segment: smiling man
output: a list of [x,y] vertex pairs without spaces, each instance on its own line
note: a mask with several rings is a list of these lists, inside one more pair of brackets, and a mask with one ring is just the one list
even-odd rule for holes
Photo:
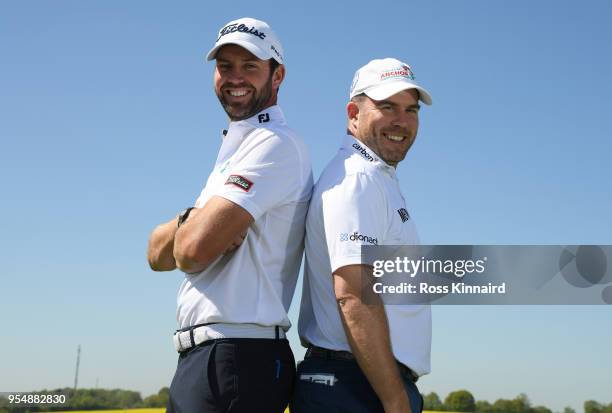
[[371,277],[372,267],[362,258],[361,247],[365,245],[409,245],[418,243],[416,228],[407,211],[396,173],[396,167],[405,157],[415,140],[419,124],[419,100],[429,105],[432,101],[429,93],[417,84],[410,66],[395,59],[375,59],[356,72],[350,91],[350,101],[347,106],[348,130],[338,153],[326,167],[315,187],[306,223],[306,259],[303,292],[299,323],[299,332],[303,344],[308,347],[304,360],[298,368],[296,389],[291,405],[291,413],[338,412],[389,412],[418,413],[422,410],[422,399],[414,382],[430,370],[431,315],[429,306],[382,305],[380,297],[367,297],[376,300],[374,306],[361,295],[369,286],[362,284],[364,274]]
[[174,219],[157,227],[149,239],[148,258],[151,268],[157,271],[182,270],[185,274],[178,295],[177,314],[179,329],[174,336],[175,347],[179,354],[178,366],[171,385],[168,413],[225,412],[282,412],[288,403],[295,373],[294,358],[285,335],[290,326],[287,313],[294,291],[302,258],[305,219],[312,186],[312,175],[309,155],[303,142],[287,125],[277,102],[278,91],[285,75],[283,49],[277,37],[265,22],[249,18],[243,18],[227,24],[220,30],[214,46],[207,55],[208,60],[216,60],[214,91],[230,120],[229,127],[223,131],[222,143],[214,168],[194,206],[183,211]]

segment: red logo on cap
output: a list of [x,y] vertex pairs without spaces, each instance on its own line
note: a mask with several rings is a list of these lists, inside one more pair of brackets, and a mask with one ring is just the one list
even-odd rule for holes
[[399,68],[387,71],[382,73],[381,78],[381,80],[384,80],[388,78],[401,77],[406,77],[412,80],[414,80],[414,75],[410,67],[406,65],[403,65]]

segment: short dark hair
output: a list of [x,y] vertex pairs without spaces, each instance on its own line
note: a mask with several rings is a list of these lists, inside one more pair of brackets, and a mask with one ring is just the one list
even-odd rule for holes
[[271,58],[270,60],[269,58],[271,73],[273,73],[280,65],[280,63],[273,58]]
[[[273,74],[275,71],[281,64],[273,58],[271,58],[269,59],[270,71],[270,79],[271,79]],[[277,89],[277,93],[279,89],[280,91],[280,85]]]

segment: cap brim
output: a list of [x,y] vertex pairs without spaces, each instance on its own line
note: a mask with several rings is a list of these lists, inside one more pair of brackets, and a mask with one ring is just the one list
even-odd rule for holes
[[428,91],[421,87],[415,84],[404,81],[398,81],[396,82],[389,83],[382,85],[378,85],[374,87],[367,89],[363,92],[369,97],[375,100],[383,100],[403,90],[416,89],[419,93],[419,100],[428,105],[432,105],[432,98]]
[[244,48],[250,52],[258,58],[262,60],[267,60],[274,57],[270,54],[259,47],[250,42],[237,39],[229,39],[226,41],[222,41],[218,43],[208,52],[207,57],[208,61],[215,59],[217,51],[223,46],[229,44],[234,44],[240,46]]

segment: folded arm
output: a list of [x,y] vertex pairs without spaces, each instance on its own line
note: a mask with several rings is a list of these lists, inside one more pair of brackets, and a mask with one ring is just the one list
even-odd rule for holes
[[214,196],[201,208],[192,210],[188,218],[175,233],[173,245],[173,254],[177,267],[187,273],[196,273],[203,270],[223,254],[231,251],[239,246],[253,220],[252,216],[242,207],[222,197]]
[[171,271],[175,269],[176,265],[173,253],[174,245],[174,239],[177,228],[177,219],[175,218],[165,223],[161,224],[154,229],[149,239],[147,251],[147,257],[149,265],[153,271]]

